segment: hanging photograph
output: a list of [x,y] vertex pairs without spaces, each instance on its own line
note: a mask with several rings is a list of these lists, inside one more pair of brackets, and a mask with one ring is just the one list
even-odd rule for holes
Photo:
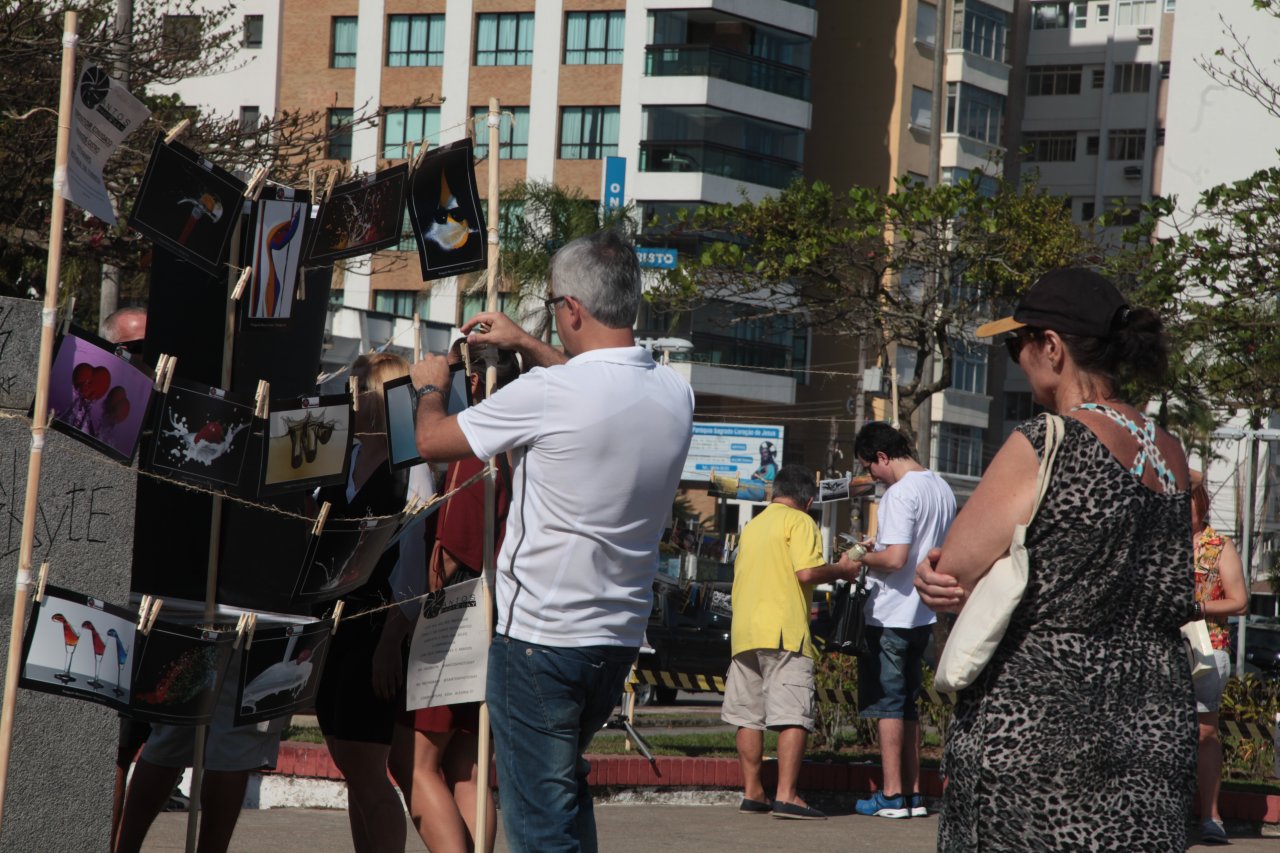
[[381,556],[400,527],[400,515],[380,518],[342,519],[328,519],[300,573],[293,597],[298,602],[320,602],[335,599],[363,585],[373,573]]
[[307,264],[319,264],[370,253],[397,244],[400,238],[408,171],[407,164],[402,164],[338,186],[322,203],[315,223],[316,233],[306,260]]
[[141,648],[133,677],[133,700],[130,717],[148,722],[184,725],[206,724],[211,721],[217,701],[217,692],[233,652],[234,631],[213,631],[158,621],[147,636],[139,636]]
[[423,280],[426,281],[487,268],[487,231],[474,171],[473,143],[469,138],[429,150],[421,159],[411,178],[408,204],[411,223],[418,244]]
[[312,706],[327,652],[332,629],[332,621],[316,621],[302,624],[262,627],[255,630],[251,643],[241,656],[237,708],[233,724],[239,726],[277,718]]
[[124,711],[130,705],[135,643],[135,614],[85,595],[48,585],[44,600],[34,606],[26,629],[19,685],[24,688],[88,700]]
[[168,475],[203,484],[234,487],[238,485],[250,443],[250,432],[254,411],[250,401],[231,396],[223,389],[196,385],[174,380],[158,406],[150,468]]
[[280,194],[289,193],[292,197],[288,199],[263,197],[256,203],[253,230],[252,272],[248,286],[247,316],[250,321],[285,321],[291,316],[296,283],[301,261],[310,208],[309,193],[278,188]]
[[352,411],[350,394],[272,400],[268,421],[262,494],[280,493],[345,482],[352,435]]
[[226,260],[231,235],[240,212],[246,185],[231,174],[177,142],[167,144],[159,136],[156,141],[128,221],[130,226],[140,233],[212,274]]
[[48,406],[54,411],[53,427],[126,463],[132,461],[153,391],[153,380],[124,357],[117,355],[112,344],[75,328],[59,340],[50,375]]

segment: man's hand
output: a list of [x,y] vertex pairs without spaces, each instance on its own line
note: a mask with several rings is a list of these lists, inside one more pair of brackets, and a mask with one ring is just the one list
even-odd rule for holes
[[842,571],[841,577],[851,582],[855,582],[862,568],[861,562],[852,560],[848,552],[843,552],[835,564],[836,567]]
[[430,384],[442,389],[447,395],[450,383],[450,373],[448,359],[443,356],[427,354],[421,360],[410,366],[410,378],[415,389]]
[[500,312],[486,312],[476,314],[464,323],[460,330],[467,336],[468,345],[472,347],[487,345],[495,346],[501,349],[523,351],[527,349],[530,343],[537,343],[537,340],[527,333],[508,316]]
[[936,571],[942,553],[940,549],[934,547],[917,567],[914,585],[924,603],[936,612],[950,612],[959,613],[968,595],[955,577]]

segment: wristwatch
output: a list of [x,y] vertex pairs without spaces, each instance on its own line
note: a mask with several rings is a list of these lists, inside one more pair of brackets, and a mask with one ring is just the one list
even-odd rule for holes
[[424,397],[432,393],[439,393],[447,408],[448,396],[446,391],[432,384],[428,384],[414,388],[415,404]]

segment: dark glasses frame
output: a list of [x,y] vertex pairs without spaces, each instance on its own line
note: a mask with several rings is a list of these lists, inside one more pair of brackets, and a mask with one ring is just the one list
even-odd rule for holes
[[1028,341],[1038,339],[1041,334],[1041,330],[1031,327],[1023,327],[1014,331],[1009,337],[1005,338],[1003,342],[1013,363],[1018,364],[1021,351]]

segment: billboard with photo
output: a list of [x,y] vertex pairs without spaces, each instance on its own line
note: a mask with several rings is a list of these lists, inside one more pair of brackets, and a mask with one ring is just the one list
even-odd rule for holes
[[715,481],[722,491],[725,483],[736,480],[737,485],[733,495],[739,499],[766,501],[770,485],[783,461],[782,456],[785,427],[778,425],[694,422],[690,449],[681,474],[682,481],[711,483]]

